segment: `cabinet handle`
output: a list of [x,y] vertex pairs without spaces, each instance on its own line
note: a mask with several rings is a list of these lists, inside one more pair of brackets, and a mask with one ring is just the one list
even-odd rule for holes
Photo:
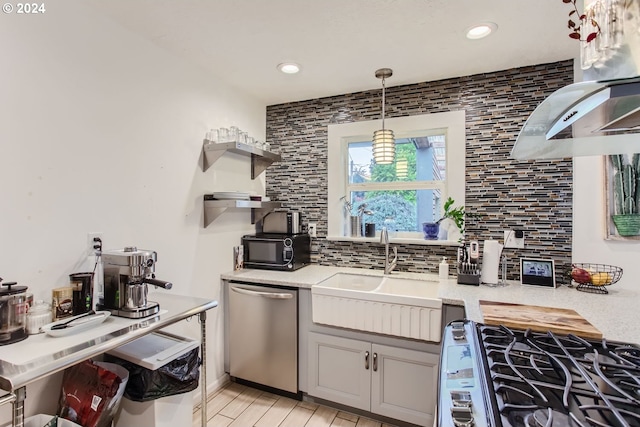
[[376,372],[377,372],[378,367],[377,358],[378,358],[377,353],[373,353],[373,371]]
[[369,355],[370,355],[369,351],[366,351],[365,354],[365,369],[368,370],[369,368]]

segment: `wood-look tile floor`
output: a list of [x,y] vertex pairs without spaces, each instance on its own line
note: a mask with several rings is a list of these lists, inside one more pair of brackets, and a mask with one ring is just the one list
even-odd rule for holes
[[[230,382],[225,386],[209,395],[207,403],[207,427],[393,427],[387,424],[360,416],[314,403],[301,401],[259,390],[236,383]],[[193,427],[201,427],[201,417],[200,404],[194,408]]]

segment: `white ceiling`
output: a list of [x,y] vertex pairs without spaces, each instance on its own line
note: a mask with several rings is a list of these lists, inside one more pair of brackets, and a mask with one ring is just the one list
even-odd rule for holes
[[[93,7],[154,44],[203,67],[216,79],[243,90],[268,105],[381,88],[381,82],[374,75],[376,68],[393,68],[394,75],[386,81],[387,86],[393,86],[476,74],[573,58],[579,56],[579,42],[568,38],[567,20],[572,7],[561,0],[89,0]],[[472,25],[488,21],[498,24],[498,31],[486,39],[472,40],[465,39],[465,30]],[[294,61],[302,65],[302,71],[296,75],[284,75],[276,69],[277,63]]]

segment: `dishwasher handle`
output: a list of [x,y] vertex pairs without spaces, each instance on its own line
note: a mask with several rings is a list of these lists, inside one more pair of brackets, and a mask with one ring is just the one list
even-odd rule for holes
[[264,292],[251,290],[244,288],[235,286],[231,286],[230,289],[235,292],[246,295],[252,296],[256,296],[273,299],[292,299],[294,294],[290,293],[278,293]]

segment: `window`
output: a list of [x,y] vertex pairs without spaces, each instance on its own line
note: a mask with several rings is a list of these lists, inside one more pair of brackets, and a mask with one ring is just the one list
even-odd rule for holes
[[375,224],[378,231],[384,226],[395,228],[389,231],[408,232],[412,233],[421,232],[423,222],[433,222],[439,220],[441,200],[446,188],[446,133],[441,130],[430,136],[423,136],[396,140],[396,152],[395,161],[388,165],[378,165],[373,159],[371,141],[347,143],[347,167],[348,179],[345,193],[352,206],[352,215],[357,215],[360,206],[365,206],[370,215],[365,216],[366,222]]
[[[386,119],[386,127],[393,130],[396,136],[396,157],[394,163],[387,165],[378,165],[373,161],[371,137],[380,124],[378,120],[335,125],[329,125],[329,238],[338,239],[347,235],[346,223],[348,214],[357,215],[358,209],[366,204],[363,222],[374,223],[378,232],[383,226],[396,229],[398,238],[423,240],[422,223],[436,221],[441,217],[443,202],[449,195],[456,200],[456,204],[464,204],[464,111]],[[346,199],[351,203],[352,209],[349,213],[344,209]]]

